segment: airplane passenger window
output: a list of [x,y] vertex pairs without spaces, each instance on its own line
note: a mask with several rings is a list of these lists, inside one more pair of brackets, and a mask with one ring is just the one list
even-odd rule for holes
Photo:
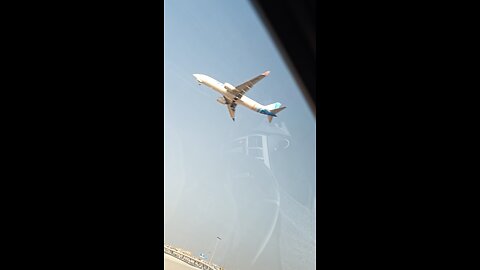
[[165,1],[164,44],[164,116],[164,163],[164,208],[164,264],[166,269],[246,269],[256,270],[265,269],[291,270],[296,269],[315,269],[316,249],[315,235],[316,211],[316,124],[315,119],[292,75],[250,2],[239,0],[230,1],[212,0],[198,1],[177,0]]

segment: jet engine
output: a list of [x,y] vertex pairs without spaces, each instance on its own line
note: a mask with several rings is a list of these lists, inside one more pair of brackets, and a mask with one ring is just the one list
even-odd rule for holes
[[224,83],[224,88],[231,91],[231,90],[235,90],[235,87],[228,83]]
[[227,104],[227,103],[224,97],[220,97],[217,99],[217,103],[218,102],[222,104]]

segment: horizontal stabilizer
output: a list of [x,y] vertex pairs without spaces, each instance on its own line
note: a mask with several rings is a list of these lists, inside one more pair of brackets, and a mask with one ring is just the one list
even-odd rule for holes
[[280,107],[282,108],[278,108],[276,109],[270,110],[273,114],[277,114],[278,113],[287,107]]
[[[280,108],[279,108],[271,110],[269,111],[273,113],[275,117],[277,116],[275,115],[287,107],[282,107]],[[268,118],[269,123],[271,123],[271,122],[273,118],[273,116],[269,115]]]

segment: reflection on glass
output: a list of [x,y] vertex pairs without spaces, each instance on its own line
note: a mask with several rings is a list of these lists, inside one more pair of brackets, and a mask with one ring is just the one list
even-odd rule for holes
[[[290,134],[284,122],[280,125],[276,125],[269,129],[263,128],[267,133],[254,133],[248,136],[244,136],[234,139],[232,143],[232,151],[229,151],[226,160],[232,161],[230,165],[231,193],[239,209],[248,209],[243,212],[237,211],[237,221],[240,225],[233,233],[233,239],[239,239],[239,245],[243,245],[242,239],[248,239],[252,226],[257,232],[261,231],[262,237],[250,240],[251,247],[249,251],[237,255],[236,265],[246,268],[259,264],[259,260],[265,259],[265,265],[276,265],[277,269],[300,269],[300,267],[308,267],[303,269],[314,269],[315,251],[315,218],[314,214],[315,204],[315,197],[308,198],[309,204],[305,205],[294,198],[289,192],[287,187],[283,186],[275,174],[281,174],[283,169],[277,166],[282,159],[288,158],[288,149],[290,145]],[[271,244],[277,245],[277,259],[269,258],[267,245]],[[255,194],[254,199],[245,200],[245,194]],[[235,161],[242,160],[243,166],[239,167]],[[240,247],[234,245],[231,249],[239,249]],[[258,169],[259,164],[264,170]],[[263,223],[257,222],[263,218]]]

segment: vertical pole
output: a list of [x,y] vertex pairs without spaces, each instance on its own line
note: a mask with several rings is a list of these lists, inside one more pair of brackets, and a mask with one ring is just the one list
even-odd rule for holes
[[221,238],[217,236],[217,240],[215,245],[214,250],[210,259],[209,264],[211,264],[214,255],[219,242],[220,239],[221,241]]

